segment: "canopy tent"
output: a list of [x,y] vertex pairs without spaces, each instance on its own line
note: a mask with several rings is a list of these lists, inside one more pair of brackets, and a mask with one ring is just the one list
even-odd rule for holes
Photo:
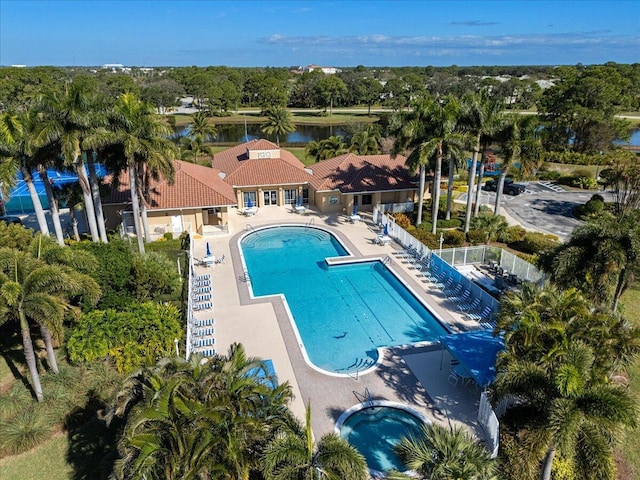
[[455,358],[466,368],[479,386],[485,387],[491,384],[495,379],[496,374],[495,367],[497,355],[505,348],[504,340],[500,337],[494,337],[492,331],[488,330],[480,330],[442,336],[440,339],[444,352],[445,347],[451,354]]

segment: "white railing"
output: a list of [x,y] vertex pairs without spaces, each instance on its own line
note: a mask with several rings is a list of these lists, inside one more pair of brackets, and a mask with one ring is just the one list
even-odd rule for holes
[[499,447],[499,422],[496,414],[491,405],[486,392],[482,392],[481,394],[478,412],[478,421],[484,430],[487,438],[489,449],[492,454],[492,458],[497,458]]
[[193,236],[190,236],[189,250],[187,262],[188,270],[188,274],[187,278],[188,284],[187,298],[186,319],[187,326],[186,331],[185,359],[189,360],[192,350],[192,326],[194,318],[193,315],[193,277],[195,274],[193,262],[194,260],[194,241]]
[[394,203],[378,204],[377,209],[383,213],[387,212],[392,213],[402,213],[413,212],[414,208],[414,202],[408,201],[401,203]]

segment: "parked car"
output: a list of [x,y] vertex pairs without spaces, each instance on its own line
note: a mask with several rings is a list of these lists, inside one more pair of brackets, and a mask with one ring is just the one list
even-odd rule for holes
[[0,222],[3,222],[9,224],[22,224],[22,222],[20,218],[16,216],[0,216]]
[[[515,183],[512,179],[507,178],[504,182],[503,191],[504,194],[511,195],[515,196],[525,192],[526,188],[524,185]],[[486,182],[483,188],[487,191],[497,191],[499,180],[497,179],[493,179],[487,182]]]

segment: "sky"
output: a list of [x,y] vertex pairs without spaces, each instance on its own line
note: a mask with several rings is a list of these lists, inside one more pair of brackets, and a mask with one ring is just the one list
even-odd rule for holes
[[0,0],[0,65],[100,66],[106,63],[140,67],[206,65],[289,67],[307,65],[336,66],[561,65],[640,62],[640,1],[575,0],[465,1],[380,1],[350,0],[318,1],[276,0],[266,1],[158,0],[154,1],[134,0],[105,1],[101,0]]

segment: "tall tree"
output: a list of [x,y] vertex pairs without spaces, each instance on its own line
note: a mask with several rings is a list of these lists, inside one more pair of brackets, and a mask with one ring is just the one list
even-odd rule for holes
[[2,169],[4,194],[8,197],[9,186],[15,185],[15,181],[18,171],[21,172],[31,198],[40,230],[45,235],[49,235],[49,230],[42,204],[33,181],[32,170],[35,166],[35,156],[38,148],[35,112],[30,110],[26,112],[5,112],[0,115],[0,158],[2,162]]
[[[463,113],[462,122],[475,140],[473,147],[472,163],[469,171],[468,192],[465,218],[464,233],[468,232],[474,202],[475,200],[475,216],[479,211],[480,188],[482,179],[478,177],[478,184],[474,201],[474,183],[478,165],[478,156],[482,148],[484,150],[498,127],[503,109],[503,102],[491,98],[487,90],[483,89],[478,94],[465,96],[463,102]],[[482,157],[479,172],[483,172]]]
[[352,136],[351,141],[350,151],[359,155],[374,155],[380,153],[380,145],[381,137],[378,129],[373,125],[369,125],[364,128]]
[[140,253],[144,253],[144,235],[149,235],[148,227],[144,233],[141,224],[141,204],[145,201],[143,197],[143,175],[157,175],[162,174],[167,180],[172,181],[174,169],[172,161],[174,152],[172,144],[168,139],[170,127],[155,115],[151,106],[143,102],[132,94],[122,94],[116,104],[110,126],[112,133],[108,140],[111,144],[119,146],[123,152],[128,172],[134,224]]
[[99,128],[104,126],[104,118],[97,106],[95,98],[91,95],[79,84],[72,83],[65,85],[64,93],[50,92],[39,97],[37,104],[39,110],[43,112],[45,118],[40,132],[42,144],[58,144],[67,165],[73,166],[78,177],[83,194],[89,229],[94,242],[99,242],[100,238],[90,184],[87,174],[82,153],[86,147],[85,142],[90,135],[95,135]]
[[67,310],[71,309],[70,296],[82,295],[94,303],[99,297],[99,289],[96,283],[87,276],[75,272],[69,268],[57,264],[48,265],[40,259],[33,257],[30,253],[9,248],[0,248],[0,296],[4,315],[0,317],[2,323],[11,320],[17,320],[22,336],[24,354],[33,384],[34,392],[38,401],[44,399],[30,331],[30,321],[40,326],[45,342],[49,364],[53,371],[57,373],[57,364],[52,345],[52,334],[60,339],[62,332],[62,323]]
[[214,141],[217,135],[217,130],[214,124],[210,123],[206,112],[196,112],[192,118],[187,135],[183,138],[188,144],[190,149],[193,151],[195,159],[195,163],[198,163],[198,159],[201,152],[206,149],[206,144]]
[[622,295],[633,282],[640,267],[640,211],[636,210],[619,219],[605,214],[576,228],[568,242],[562,245],[550,255],[551,261],[545,262],[545,268],[551,272],[554,280],[564,285],[575,286],[589,293],[597,304],[610,303],[612,311],[616,311]]
[[295,131],[295,125],[292,118],[291,112],[284,107],[278,106],[265,109],[266,121],[262,126],[261,131],[269,135],[275,135],[277,145],[279,146],[280,135],[286,136],[289,133]]
[[263,471],[267,480],[320,480],[324,479],[363,480],[368,479],[369,475],[365,459],[358,451],[335,433],[325,434],[316,445],[313,440],[310,404],[306,406],[305,425],[293,425],[290,429],[285,431],[268,444],[263,457]]
[[[541,288],[533,285],[524,285],[521,292],[508,294],[502,303],[498,321],[497,330],[505,335],[506,350],[499,360],[497,381],[492,388],[495,402],[507,396],[516,396],[519,400],[512,418],[517,420],[517,427],[523,431],[522,440],[540,442],[545,457],[528,459],[537,465],[543,461],[541,479],[550,478],[552,464],[557,451],[574,462],[581,479],[612,478],[613,466],[612,453],[622,425],[635,425],[638,419],[638,411],[629,392],[609,380],[613,373],[630,365],[640,350],[640,332],[612,315],[602,315],[593,311],[583,295],[576,289],[562,290],[548,284]],[[526,436],[526,431],[538,433]]]
[[439,209],[440,189],[442,166],[442,161],[445,155],[458,158],[462,157],[462,151],[466,138],[465,134],[460,131],[460,103],[454,96],[449,95],[441,102],[431,102],[428,117],[428,128],[431,138],[420,145],[420,156],[426,159],[435,157],[435,170],[432,193],[432,234],[436,233]]
[[332,110],[335,102],[339,100],[344,95],[347,93],[347,88],[344,82],[338,77],[334,75],[326,75],[318,81],[316,85],[316,94],[318,99],[318,103],[325,108],[329,107],[329,116],[332,116]]

